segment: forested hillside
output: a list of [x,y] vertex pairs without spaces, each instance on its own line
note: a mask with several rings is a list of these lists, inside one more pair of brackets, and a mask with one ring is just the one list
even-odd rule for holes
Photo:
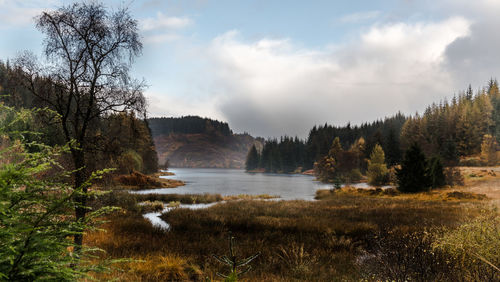
[[211,119],[198,117],[199,116],[186,116],[184,117],[166,117],[152,118],[148,119],[149,125],[154,136],[165,135],[172,133],[182,133],[189,134],[204,133],[209,134],[213,132],[217,132],[225,136],[231,135],[232,133],[227,123]]
[[456,164],[461,159],[476,156],[481,153],[484,141],[496,143],[500,137],[500,95],[497,80],[490,80],[487,86],[474,93],[471,87],[455,96],[450,102],[446,100],[428,107],[422,115],[416,115],[410,118],[402,128],[401,141],[402,148],[406,148],[413,142],[417,142],[428,155],[437,155],[447,162]]
[[262,141],[258,140],[247,134],[233,134],[228,124],[220,121],[194,116],[187,116],[178,118],[154,118],[148,119],[154,140],[158,153],[160,165],[167,163],[167,166],[174,167],[211,168],[245,168],[246,153],[253,144],[260,148],[262,147]]

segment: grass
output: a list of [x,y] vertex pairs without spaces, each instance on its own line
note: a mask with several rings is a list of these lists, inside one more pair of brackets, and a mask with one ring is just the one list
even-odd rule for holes
[[[350,187],[337,190],[319,190],[316,197],[319,201],[255,201],[251,199],[271,199],[270,195],[241,195],[228,197],[217,194],[184,195],[178,194],[130,194],[124,191],[116,190],[102,196],[91,204],[95,208],[108,205],[121,206],[123,210],[108,217],[109,221],[104,227],[105,231],[91,232],[85,236],[85,244],[105,249],[106,255],[98,254],[98,260],[128,258],[133,260],[117,264],[109,274],[94,274],[97,280],[139,281],[194,280],[216,279],[216,272],[228,273],[226,268],[212,258],[212,254],[227,253],[227,237],[230,230],[236,238],[237,256],[246,257],[261,251],[261,256],[251,263],[253,270],[243,276],[244,280],[257,281],[329,281],[336,280],[403,281],[408,280],[431,281],[499,281],[500,277],[488,263],[498,268],[498,217],[483,216],[483,208],[488,199],[498,199],[499,168],[461,168],[463,175],[476,175],[465,179],[465,186],[441,189],[423,193],[403,194],[394,189],[358,189]],[[207,209],[198,210],[176,209],[162,217],[171,225],[168,232],[154,228],[141,214],[160,210],[160,205],[173,204],[213,203],[227,201]],[[465,243],[449,245],[450,242]]]
[[[497,264],[498,254],[496,247],[490,248],[485,242],[498,239],[498,214],[484,216],[485,197],[462,190],[444,189],[424,193],[402,194],[390,189],[363,189],[345,188],[336,191],[320,190],[317,194],[318,201],[253,201],[243,196],[231,198],[239,200],[226,202],[201,210],[175,209],[161,217],[170,224],[170,232],[165,232],[155,228],[141,216],[141,210],[137,208],[137,201],[195,203],[205,203],[229,200],[223,196],[206,194],[200,195],[133,195],[122,193],[106,196],[109,202],[116,202],[125,209],[113,215],[111,221],[105,225],[106,232],[94,232],[86,236],[87,244],[97,246],[105,250],[107,258],[131,258],[139,261],[121,264],[122,271],[116,270],[106,276],[96,277],[105,280],[110,277],[125,281],[201,280],[216,278],[216,273],[228,271],[211,256],[227,252],[227,237],[230,230],[236,238],[236,253],[244,258],[261,251],[261,256],[251,263],[253,269],[242,277],[251,281],[323,281],[342,280],[397,281],[412,280],[449,281],[498,280],[498,274],[486,263],[477,257],[463,255],[473,250],[487,260]],[[468,242],[469,249],[445,248],[443,242]],[[485,224],[494,224],[486,229],[475,228]],[[475,232],[488,229],[489,233]],[[483,238],[481,234],[491,234]]]
[[142,201],[160,201],[169,203],[170,202],[179,202],[183,204],[191,204],[210,203],[219,202],[225,199],[219,194],[211,194],[205,193],[207,194],[134,194],[137,200]]
[[266,194],[254,195],[243,194],[237,195],[223,196],[219,194],[212,194],[206,193],[204,194],[135,194],[136,199],[140,201],[151,201],[174,202],[179,202],[183,204],[204,204],[217,202],[224,201],[247,200],[259,199],[262,200],[278,198],[280,197]]
[[160,201],[145,201],[138,204],[142,207],[142,211],[143,213],[154,212],[158,212],[163,210],[164,208],[164,203]]
[[436,189],[428,192],[412,193],[400,193],[397,189],[393,188],[381,189],[383,188],[374,188],[370,189],[356,188],[347,186],[339,189],[331,190],[318,190],[314,199],[321,200],[329,199],[336,196],[349,195],[379,197],[383,197],[397,199],[427,200],[440,200],[444,201],[463,200],[484,200],[488,198],[487,195],[456,190],[450,188]]
[[225,196],[222,198],[226,201],[243,200],[265,200],[281,198],[279,196],[266,194],[252,195],[244,194],[240,194],[238,195],[231,195]]
[[133,190],[139,190],[155,188],[173,188],[185,185],[183,181],[173,179],[159,178],[160,174],[152,175],[153,176],[143,174],[134,170],[133,172],[127,175],[119,175],[114,177],[113,181],[119,184],[115,187],[121,187],[122,189]]
[[[458,228],[445,231],[434,243],[435,248],[444,250],[456,260],[460,262],[460,268],[472,270],[467,273],[466,279],[473,281],[487,280],[492,281],[500,279],[500,216],[497,209],[485,210],[475,219],[462,225]],[[485,264],[489,267],[484,268]]]

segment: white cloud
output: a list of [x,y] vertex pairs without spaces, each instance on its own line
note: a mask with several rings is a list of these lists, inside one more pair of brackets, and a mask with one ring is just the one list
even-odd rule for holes
[[140,21],[140,27],[144,34],[144,42],[148,44],[157,44],[165,42],[169,42],[177,40],[180,38],[179,31],[193,24],[193,22],[190,18],[186,17],[168,17],[164,15],[159,11],[155,17],[145,18]]
[[160,12],[158,12],[155,18],[147,18],[140,21],[141,30],[148,31],[161,29],[162,30],[168,29],[169,30],[181,29],[186,27],[192,24],[192,20],[187,17],[168,17],[164,15]]
[[346,15],[343,16],[339,18],[339,22],[344,23],[356,23],[363,22],[376,19],[381,15],[380,11],[366,11],[362,12],[359,12]]
[[452,79],[443,66],[444,56],[447,46],[458,38],[468,35],[470,23],[463,18],[455,17],[438,22],[409,24],[399,23],[374,26],[360,36],[359,40],[337,47],[334,51],[297,48],[289,39],[263,39],[253,42],[245,42],[237,32],[232,31],[213,39],[207,56],[211,59],[210,70],[206,73],[213,78],[211,86],[218,102],[215,106],[215,111],[226,119],[238,131],[249,131],[260,136],[273,136],[287,134],[305,137],[309,129],[315,124],[326,122],[340,124],[350,121],[356,123],[376,119],[400,111],[410,113],[453,92]]

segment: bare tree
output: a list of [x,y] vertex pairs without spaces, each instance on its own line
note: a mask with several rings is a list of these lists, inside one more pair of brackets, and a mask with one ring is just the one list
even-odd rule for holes
[[[59,116],[58,120],[66,141],[70,143],[71,157],[74,167],[74,189],[81,189],[75,209],[76,220],[84,220],[87,212],[87,189],[84,184],[90,172],[86,155],[92,145],[90,133],[93,125],[97,124],[99,119],[114,112],[134,111],[145,115],[146,104],[142,91],[144,84],[130,78],[129,69],[134,58],[140,54],[142,45],[139,39],[137,21],[132,18],[126,8],[111,12],[107,11],[102,3],[90,2],[63,6],[53,11],[44,12],[36,18],[36,26],[45,36],[44,44],[45,64],[40,64],[29,54],[22,55],[17,62],[23,82],[39,101],[43,105],[57,112]],[[82,246],[83,234],[75,235],[75,244]]]

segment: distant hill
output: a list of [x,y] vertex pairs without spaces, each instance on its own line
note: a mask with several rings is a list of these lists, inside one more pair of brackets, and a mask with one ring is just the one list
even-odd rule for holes
[[227,123],[215,120],[193,116],[188,116],[177,118],[152,118],[148,120],[158,155],[160,164],[164,164],[167,159],[170,167],[211,168],[244,168],[246,156],[250,147],[254,144],[259,148],[262,148],[264,141],[260,138],[256,139],[248,134],[234,134]]

